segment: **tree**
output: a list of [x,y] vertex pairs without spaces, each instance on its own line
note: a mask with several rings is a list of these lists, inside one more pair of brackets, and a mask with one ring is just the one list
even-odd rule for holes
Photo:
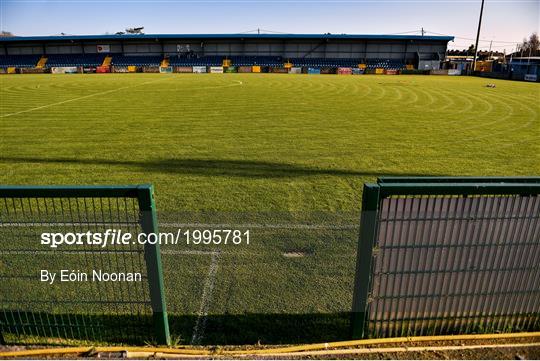
[[13,37],[14,35],[14,34],[8,31],[1,31],[0,33],[0,37]]
[[475,53],[475,48],[474,44],[471,44],[467,50],[467,55],[474,55]]
[[529,39],[524,39],[522,44],[519,45],[518,51],[525,53],[531,52],[532,54],[536,53],[540,51],[540,39],[537,33],[534,33],[530,35]]

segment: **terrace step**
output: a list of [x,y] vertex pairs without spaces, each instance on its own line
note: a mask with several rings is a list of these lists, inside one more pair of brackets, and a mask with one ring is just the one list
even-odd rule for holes
[[112,61],[112,56],[107,55],[104,59],[102,65],[103,66],[110,66]]
[[35,67],[40,69],[44,68],[47,62],[48,58],[44,56],[42,56],[39,60],[36,65],[37,66]]

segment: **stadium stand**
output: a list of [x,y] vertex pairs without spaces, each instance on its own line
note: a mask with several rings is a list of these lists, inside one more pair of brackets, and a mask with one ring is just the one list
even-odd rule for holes
[[181,56],[169,56],[169,64],[172,66],[221,66],[222,62],[225,57],[223,56],[205,56],[201,57]]
[[[284,58],[277,56],[228,56],[224,55],[204,56],[187,56],[183,55],[177,56],[173,55],[167,58],[169,66],[221,66],[224,59],[230,59],[233,66],[251,66],[255,65],[277,67],[281,67],[286,62],[291,62],[294,66],[303,67],[356,67],[360,64],[365,64],[368,69],[382,68],[399,70],[405,68],[405,61],[393,59],[350,59],[328,58]],[[46,67],[75,66],[101,66],[107,56],[103,54],[59,54],[57,55],[47,55]],[[159,66],[164,60],[163,56],[147,55],[132,55],[108,54],[112,65],[123,66]],[[0,56],[0,66],[35,67],[40,58],[38,55],[15,55],[11,56]]]
[[361,63],[365,64],[368,69],[382,68],[385,69],[401,69],[405,68],[405,62],[401,60],[383,59],[371,59],[367,60],[361,59],[355,59],[311,58],[291,58],[290,61],[294,66],[317,67],[356,67]]
[[240,66],[250,66],[254,65],[271,66],[283,66],[284,62],[282,57],[276,56],[233,56],[228,58],[231,59],[233,65]]
[[48,67],[76,66],[98,66],[102,64],[105,57],[105,54],[57,54],[59,55],[53,54],[55,55],[47,55],[48,59],[46,65]]
[[189,57],[179,56],[169,56],[169,64],[172,66],[221,66],[224,59],[230,59],[233,66],[250,66],[254,65],[269,66],[283,66],[283,60],[281,57],[273,56],[231,56],[220,55],[216,56]]
[[131,55],[117,55],[113,54],[111,63],[112,65],[127,66],[131,65],[136,66],[159,66],[164,57],[160,56],[140,55],[135,56]]
[[[257,66],[257,72],[302,67],[302,72],[306,72],[306,68],[319,69],[355,68],[365,70],[397,70],[409,68],[425,71],[438,70],[445,57],[448,42],[455,38],[448,36],[382,35],[364,34],[154,34],[118,35],[77,35],[22,37],[6,37],[0,39],[0,66],[18,68],[26,67],[45,70],[52,67],[98,67],[108,67],[113,72],[127,72],[127,66],[138,67],[142,71],[158,68],[201,66],[249,67]],[[40,54],[44,59],[38,64],[39,56],[18,56],[14,54]],[[28,68],[22,73],[29,73]],[[59,41],[63,44],[60,48]]]
[[291,58],[285,59],[278,56],[205,56],[196,58],[194,57],[172,56],[168,58],[171,66],[218,66],[222,65],[223,59],[230,59],[233,66],[250,66],[254,65],[271,66],[283,66],[284,62],[289,61],[295,66],[314,67],[356,67],[361,63],[365,63],[368,68],[401,69],[405,67],[405,62],[401,60],[381,59],[371,59],[367,61],[360,59],[314,58]]
[[405,62],[401,60],[391,59],[370,59],[365,62],[367,68],[370,69],[380,68],[387,69],[393,69],[397,70],[405,68]]
[[4,55],[0,57],[0,67],[11,67],[26,68],[35,67],[41,57],[40,55]]
[[325,58],[327,59],[319,58],[291,58],[287,59],[295,66],[316,67],[356,67],[361,62],[357,59],[343,59]]

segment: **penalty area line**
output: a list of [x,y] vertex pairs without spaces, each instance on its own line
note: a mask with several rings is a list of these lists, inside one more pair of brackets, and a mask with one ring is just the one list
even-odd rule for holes
[[198,227],[205,228],[221,228],[223,229],[240,228],[269,229],[334,229],[339,230],[352,229],[356,229],[360,226],[357,224],[342,224],[338,225],[326,224],[312,224],[290,223],[241,223],[237,224],[231,223],[160,223],[160,226],[168,228],[194,228]]
[[132,88],[149,84],[170,79],[172,78],[164,78],[166,79],[161,79],[150,81],[135,85],[122,87],[101,92],[91,94],[58,102],[49,104],[20,111],[8,114],[0,115],[0,118],[4,118],[34,111],[47,108],[54,106],[76,101],[96,96],[103,95],[118,91]]
[[[241,223],[237,224],[233,223],[158,223],[161,228],[194,228],[227,229],[241,228],[242,229],[290,229],[323,230],[327,229],[334,230],[358,229],[359,224],[341,224],[337,225],[327,224],[275,223],[277,224],[267,223]],[[35,227],[58,226],[86,226],[90,223],[82,222],[60,222],[56,223],[52,222],[8,222],[4,223],[0,223],[0,228],[5,227]],[[138,225],[138,222],[91,222],[92,225],[97,225],[105,227],[112,227],[115,225],[125,226]]]
[[218,251],[212,254],[211,262],[205,283],[201,300],[201,304],[199,309],[198,316],[193,332],[191,343],[191,345],[196,345],[200,344],[204,336],[204,332],[206,327],[207,319],[208,314],[213,291],[215,284],[219,261],[220,256],[220,252]]
[[[123,254],[144,253],[144,250],[108,250],[100,249],[96,251],[92,249],[80,250],[71,250],[52,248],[48,250],[19,250],[15,249],[1,250],[1,255],[48,255],[53,253],[58,254],[58,253],[68,255],[87,255],[88,253],[111,254],[109,253]],[[163,255],[214,255],[220,252],[216,251],[187,250],[186,250],[162,250],[159,252]]]

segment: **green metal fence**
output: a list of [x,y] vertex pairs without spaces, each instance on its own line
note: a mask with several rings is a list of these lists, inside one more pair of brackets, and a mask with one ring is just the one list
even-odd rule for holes
[[364,189],[362,214],[353,305],[353,337],[383,337],[456,333],[540,330],[540,220],[540,178],[404,178],[386,177],[379,179],[377,184],[365,184]]
[[[112,343],[137,343],[152,342],[163,344],[170,344],[159,245],[135,244],[101,247],[87,244],[54,248],[41,244],[40,239],[42,232],[72,233],[93,232],[105,232],[109,229],[133,234],[158,232],[152,185],[136,186],[89,187],[0,187],[0,341],[10,343],[63,343],[99,342]],[[95,270],[107,273],[141,274],[141,282],[94,282],[83,278],[72,281],[60,282],[60,271],[77,275]],[[58,274],[55,282],[41,281],[42,270]]]
[[[207,248],[178,244],[163,246],[163,253],[173,334],[193,343],[251,343],[261,339],[273,342],[291,342],[300,333],[296,327],[310,325],[311,334],[297,342],[328,340],[333,331],[334,340],[347,337],[350,299],[353,295],[353,329],[355,338],[540,329],[540,182],[540,178],[406,178],[384,177],[364,188],[354,296],[352,290],[354,267],[350,254],[354,252],[358,227],[353,215],[330,214],[285,216],[273,214],[252,215],[253,222],[246,215],[160,214],[163,231],[172,231],[178,228],[242,227],[251,229],[254,241],[249,247]],[[0,343],[79,344],[89,342],[137,344],[150,343],[170,344],[170,338],[159,245],[137,244],[106,246],[48,247],[39,243],[41,232],[104,232],[108,229],[120,229],[133,235],[158,232],[155,205],[151,186],[127,186],[123,187],[0,187]],[[39,280],[42,269],[57,273],[61,269],[72,271],[96,269],[142,274],[142,282],[71,282],[50,284]]]

